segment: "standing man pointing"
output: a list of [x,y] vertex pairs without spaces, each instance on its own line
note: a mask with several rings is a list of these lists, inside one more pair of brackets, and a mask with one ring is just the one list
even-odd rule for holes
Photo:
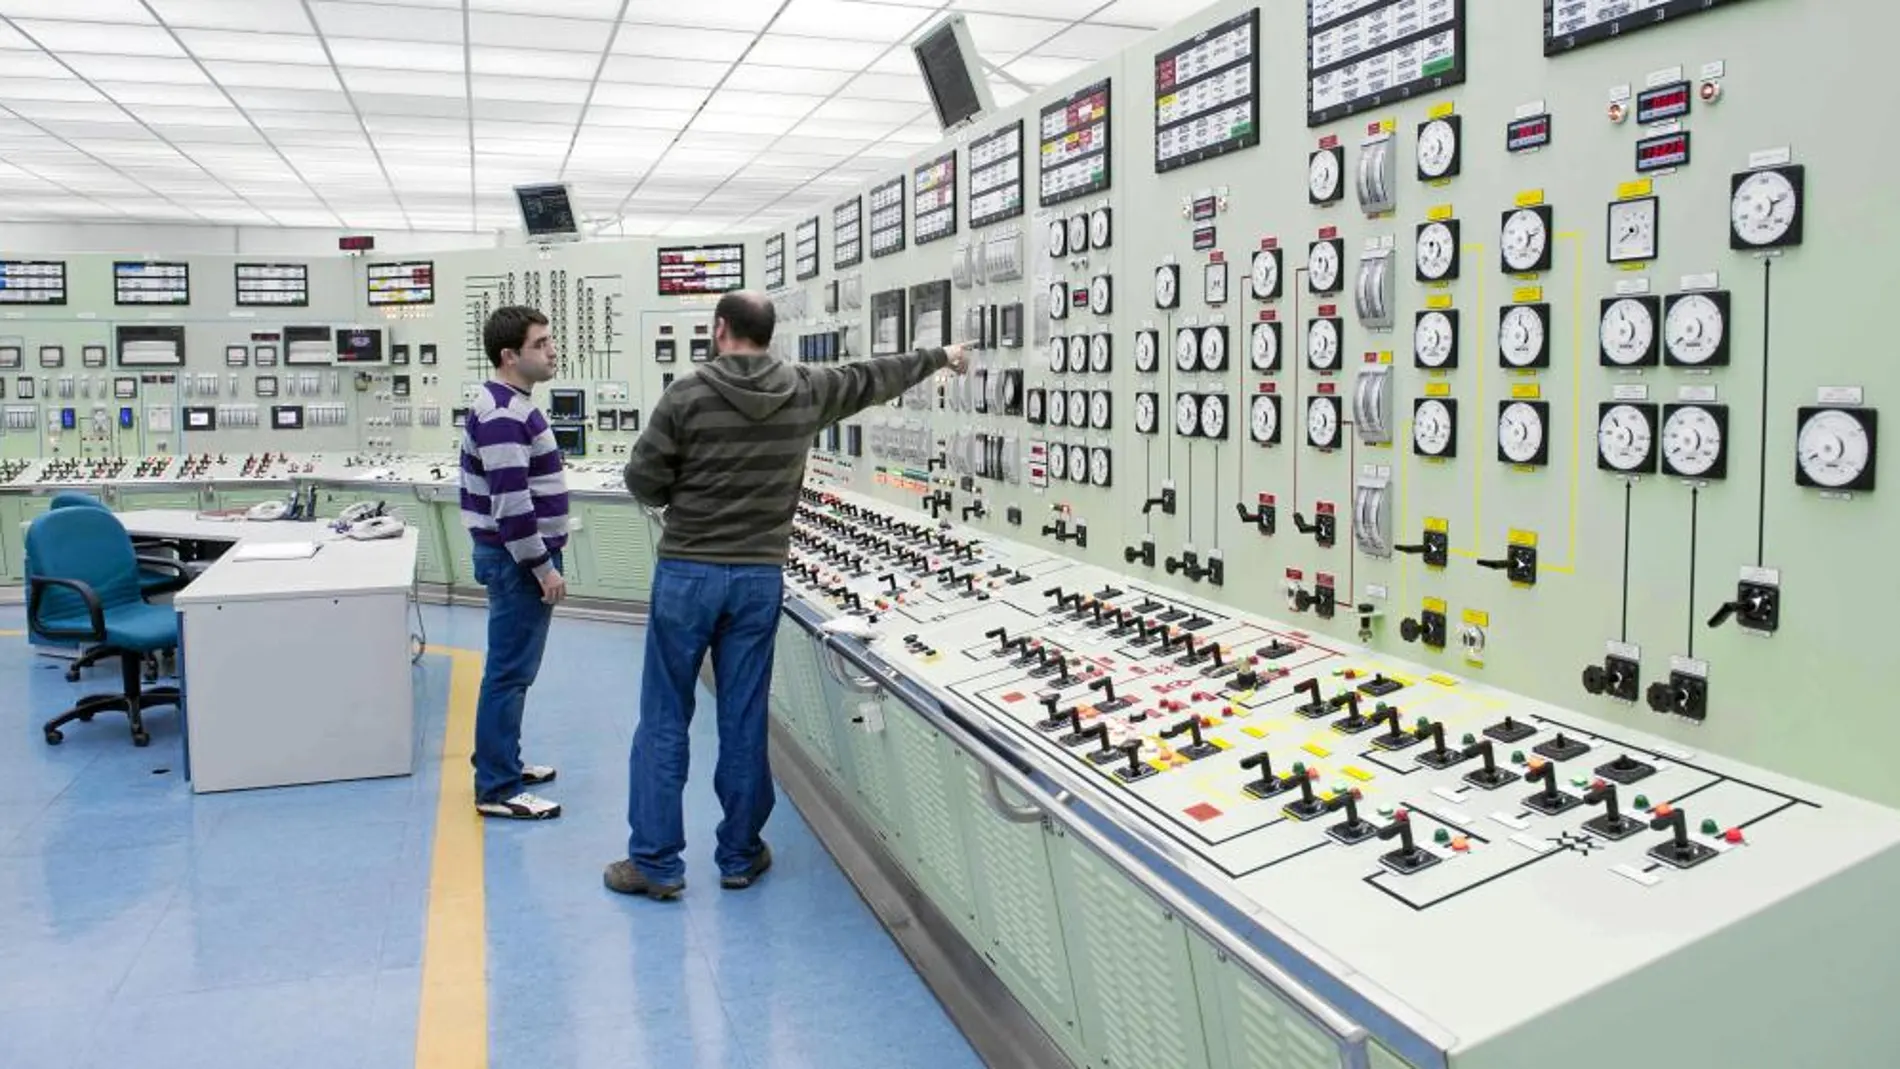
[[689,734],[698,671],[709,649],[713,657],[720,747],[713,783],[725,816],[717,830],[716,860],[725,889],[748,888],[771,864],[770,851],[758,836],[776,801],[767,756],[767,700],[789,543],[811,438],[824,427],[900,395],[939,369],[964,370],[966,346],[955,345],[824,368],[790,364],[768,354],[776,316],[770,301],[755,292],[722,296],[714,312],[716,358],[670,386],[654,409],[625,470],[625,482],[636,500],[667,511],[650,598],[640,716],[630,754],[629,842],[626,857],[606,866],[605,884],[620,893],[672,899],[684,889],[682,795],[688,772]]

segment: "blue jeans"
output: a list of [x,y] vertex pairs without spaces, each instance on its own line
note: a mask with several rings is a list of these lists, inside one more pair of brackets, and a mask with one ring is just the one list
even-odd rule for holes
[[[517,564],[505,549],[478,543],[473,546],[474,575],[488,592],[488,636],[484,672],[476,713],[474,763],[476,802],[504,800],[523,791],[520,737],[526,696],[540,669],[553,607],[543,602],[540,584],[531,571]],[[552,553],[556,570],[563,565],[560,551]]]
[[655,885],[679,884],[684,876],[682,796],[689,770],[689,725],[695,709],[695,687],[702,662],[710,649],[714,667],[719,747],[713,785],[725,817],[717,827],[715,861],[722,875],[744,874],[764,848],[759,834],[774,807],[775,797],[767,753],[767,702],[783,589],[782,568],[770,565],[719,565],[662,558],[657,564],[650,597],[639,720],[630,751],[629,859]]

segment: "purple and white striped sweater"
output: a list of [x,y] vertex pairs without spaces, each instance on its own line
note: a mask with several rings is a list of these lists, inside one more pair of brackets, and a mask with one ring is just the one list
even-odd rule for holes
[[518,565],[531,569],[539,580],[553,568],[550,553],[563,547],[567,539],[568,497],[561,456],[547,421],[529,395],[506,383],[490,380],[472,403],[466,420],[460,458],[460,506],[464,524],[476,543],[506,548]]

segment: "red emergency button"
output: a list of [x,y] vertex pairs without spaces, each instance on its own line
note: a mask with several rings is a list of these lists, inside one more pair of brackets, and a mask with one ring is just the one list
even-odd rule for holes
[[1726,831],[1724,838],[1728,844],[1739,844],[1743,843],[1744,839],[1741,827],[1732,827]]

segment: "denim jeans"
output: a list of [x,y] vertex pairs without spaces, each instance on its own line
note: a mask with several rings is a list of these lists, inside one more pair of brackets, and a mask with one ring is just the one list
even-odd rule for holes
[[695,709],[695,688],[700,667],[709,649],[713,660],[719,746],[713,786],[723,811],[714,858],[722,875],[740,875],[755,861],[763,847],[759,834],[774,806],[775,796],[767,754],[767,702],[783,588],[782,568],[770,565],[721,565],[662,558],[657,564],[650,597],[639,720],[630,751],[629,859],[653,884],[678,884],[684,875],[682,796],[689,770],[689,725]]
[[[474,575],[488,592],[488,636],[484,672],[477,708],[473,760],[476,802],[504,800],[523,791],[520,734],[527,691],[537,678],[554,607],[543,602],[540,584],[531,571],[517,564],[505,549],[476,543],[473,548]],[[554,551],[553,560],[557,571],[563,565],[560,551]]]

